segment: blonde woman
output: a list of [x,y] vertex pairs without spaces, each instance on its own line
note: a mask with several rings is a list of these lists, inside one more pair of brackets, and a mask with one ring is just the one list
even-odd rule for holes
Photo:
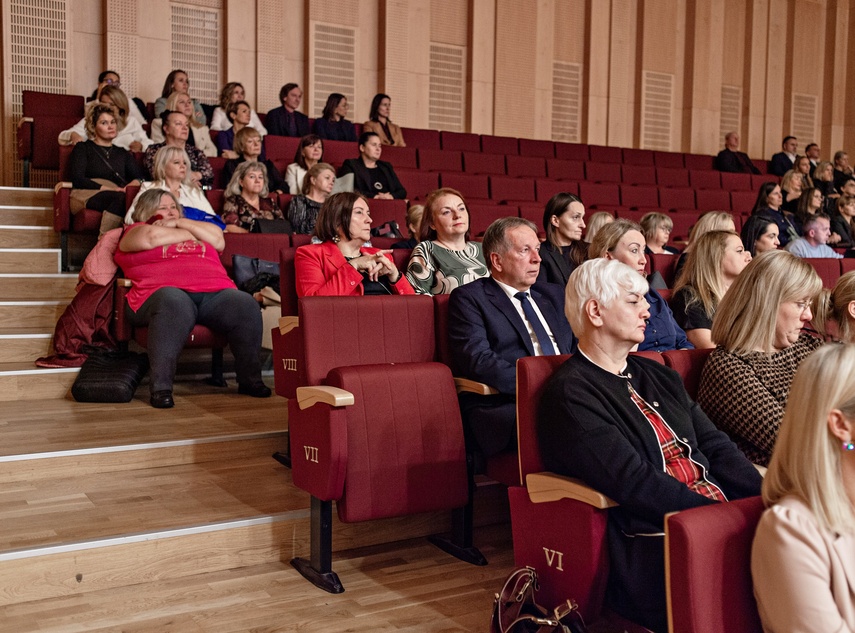
[[711,339],[711,327],[716,308],[729,288],[753,257],[744,247],[738,234],[731,231],[710,231],[698,239],[674,288],[674,294],[670,303],[677,323],[684,329],[688,338],[697,349],[711,349],[715,347]]
[[[210,129],[216,131],[221,131],[228,130],[232,125],[232,121],[228,115],[230,105],[246,100],[244,87],[238,82],[229,82],[223,88],[220,94],[219,105],[213,112]],[[250,116],[247,125],[257,130],[262,137],[268,134],[267,130],[261,122],[255,110],[250,107]]]
[[694,243],[704,234],[710,231],[716,230],[727,231],[735,231],[735,223],[731,214],[723,211],[710,211],[703,214],[693,226],[690,231],[687,245],[681,253],[678,258],[675,270],[675,276],[679,277]]
[[[140,152],[149,147],[152,143],[139,123],[135,118],[129,116],[129,103],[127,97],[121,89],[109,84],[100,89],[98,100],[87,105],[87,113],[98,103],[115,107],[117,133],[112,144],[132,152]],[[86,115],[75,126],[60,133],[58,139],[59,145],[75,145],[80,142],[93,139],[86,126]]]
[[592,242],[598,231],[605,225],[615,221],[614,215],[608,212],[603,211],[599,211],[592,214],[589,218],[586,224],[587,225],[584,237],[585,241],[589,243]]
[[259,226],[255,220],[275,220],[284,218],[278,204],[276,196],[269,196],[266,167],[262,163],[254,162],[245,162],[238,165],[230,182],[224,193],[225,197],[222,218],[226,225],[226,232],[259,232]]
[[788,170],[781,179],[781,188],[783,200],[781,207],[783,211],[795,214],[798,208],[799,200],[802,193],[804,190],[802,174],[793,170]]
[[795,376],[777,444],[762,487],[763,500],[767,508],[757,527],[752,550],[751,565],[755,596],[764,631],[770,633],[855,631],[855,592],[851,589],[855,573],[855,442],[855,345],[830,345],[818,351],[805,361]]
[[822,345],[822,341],[802,331],[813,319],[812,309],[822,289],[821,279],[808,262],[781,249],[761,254],[749,264],[732,285],[719,304],[711,330],[712,340],[717,346],[704,367],[698,393],[698,402],[717,427],[728,433],[752,462],[765,466],[769,463],[794,375],[801,362]]
[[[195,117],[194,102],[188,93],[172,92],[166,100],[166,110],[180,112],[187,116],[189,124],[189,132],[187,144],[194,146],[200,150],[208,157],[217,157],[217,149],[211,137],[210,130],[208,126],[198,121]],[[154,143],[160,143],[166,141],[162,128],[162,120],[159,116],[151,122],[151,138]]]
[[644,215],[641,219],[640,224],[647,243],[646,250],[646,254],[678,254],[679,250],[673,247],[667,245],[673,228],[673,220],[664,213],[656,212],[652,212]]

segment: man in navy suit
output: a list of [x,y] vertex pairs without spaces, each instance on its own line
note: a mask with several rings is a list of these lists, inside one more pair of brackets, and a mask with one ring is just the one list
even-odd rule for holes
[[282,106],[271,110],[266,114],[265,125],[270,135],[302,137],[310,133],[309,121],[307,116],[297,110],[300,105],[303,93],[298,84],[294,83],[287,83],[280,89],[279,98]]
[[796,137],[790,136],[786,136],[782,142],[782,152],[774,154],[769,164],[769,173],[779,176],[783,176],[788,171],[792,169],[796,158],[798,145]]
[[448,325],[453,368],[456,376],[488,384],[499,393],[492,395],[461,394],[461,407],[468,438],[487,456],[497,453],[513,444],[515,423],[516,360],[524,356],[571,353],[576,342],[564,313],[564,296],[561,288],[534,286],[540,269],[539,241],[535,224],[518,217],[507,217],[494,221],[485,232],[482,249],[492,275],[455,288],[449,299]]

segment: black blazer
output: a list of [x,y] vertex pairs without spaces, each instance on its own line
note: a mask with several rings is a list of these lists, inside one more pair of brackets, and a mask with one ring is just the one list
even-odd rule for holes
[[779,176],[783,176],[787,171],[793,168],[794,162],[783,152],[779,152],[773,156],[769,164],[769,173]]
[[[265,121],[265,126],[269,134],[281,136],[292,136],[288,133],[286,119],[287,114],[283,105],[279,107],[271,110],[267,113]],[[295,136],[302,137],[310,133],[309,119],[306,115],[295,110],[291,115],[295,118],[296,128],[297,132]]]
[[745,153],[741,152],[735,152],[725,148],[716,157],[714,163],[715,169],[725,172],[738,173],[747,173],[760,174],[759,170]]
[[[350,173],[354,173],[354,190],[364,195],[369,198],[372,198],[378,193],[372,185],[368,170],[361,158],[345,159],[338,176],[342,176]],[[400,182],[391,164],[382,160],[377,162],[377,167],[382,173],[390,189],[389,193],[391,193],[394,199],[406,199],[407,191]]]
[[564,254],[561,248],[556,247],[548,240],[542,243],[540,254],[542,260],[538,280],[538,284],[547,283],[560,285],[563,291],[573,270],[586,260],[589,243],[582,240],[573,243],[568,254]]

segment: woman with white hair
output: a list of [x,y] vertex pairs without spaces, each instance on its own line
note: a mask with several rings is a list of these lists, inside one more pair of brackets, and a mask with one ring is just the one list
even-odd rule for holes
[[766,510],[759,523],[753,543],[751,566],[755,595],[764,631],[770,633],[855,631],[855,594],[852,580],[855,576],[855,405],[855,345],[829,345],[809,357],[796,373],[778,439],[762,489]]
[[546,469],[569,477],[578,477],[620,504],[609,512],[610,571],[607,598],[612,608],[623,616],[656,631],[667,631],[664,582],[664,543],[663,524],[665,513],[759,494],[761,479],[759,473],[723,432],[718,431],[684,389],[680,375],[661,364],[629,353],[644,338],[649,312],[645,296],[649,285],[637,271],[622,262],[600,258],[586,261],[571,274],[566,290],[564,311],[579,342],[578,351],[555,372],[543,394],[538,422],[539,444]]

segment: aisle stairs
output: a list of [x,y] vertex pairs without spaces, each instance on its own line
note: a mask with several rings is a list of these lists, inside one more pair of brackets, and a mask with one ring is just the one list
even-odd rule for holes
[[[148,388],[144,384],[129,404],[79,404],[68,394],[78,369],[37,369],[32,360],[49,352],[55,322],[75,292],[76,274],[60,274],[58,240],[51,227],[51,190],[0,188],[0,430],[4,436],[0,449],[0,631],[34,601],[63,601],[85,593],[138,585],[141,600],[165,581],[264,564],[286,564],[293,556],[309,554],[309,497],[291,484],[290,472],[271,458],[273,452],[287,449],[287,401],[278,397],[260,401],[237,395],[233,378],[229,389],[222,390],[188,379],[176,383],[176,408],[156,411],[147,404]],[[333,527],[335,551],[428,535],[451,527],[446,514],[429,515]],[[482,484],[476,496],[476,520],[483,525],[507,520],[506,493],[499,485]]]

